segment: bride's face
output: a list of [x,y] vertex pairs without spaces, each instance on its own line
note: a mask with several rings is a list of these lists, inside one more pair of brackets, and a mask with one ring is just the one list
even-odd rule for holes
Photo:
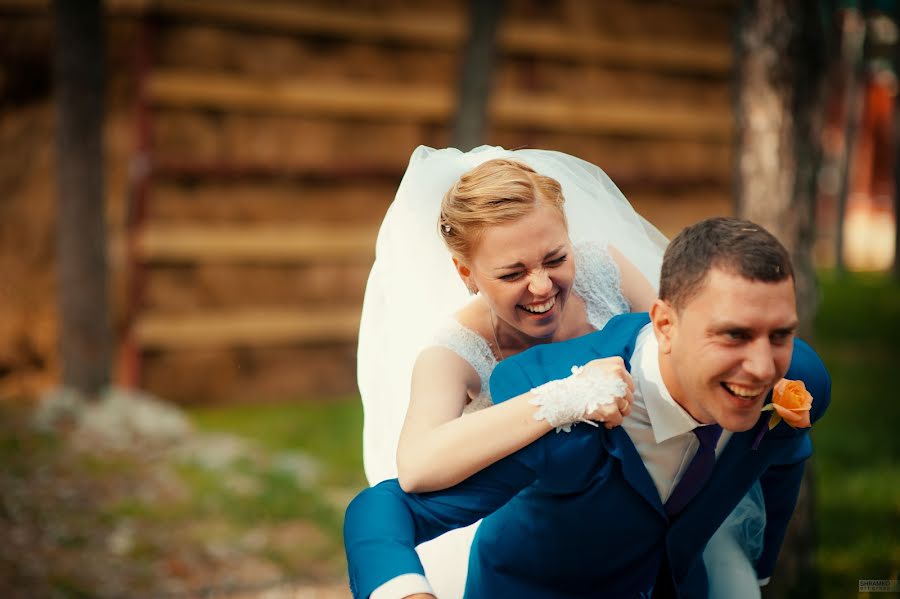
[[552,337],[559,327],[575,276],[574,256],[567,230],[561,214],[553,207],[541,202],[533,211],[514,222],[488,228],[484,231],[472,257],[469,276],[496,315],[498,331],[509,326],[529,337],[543,340]]

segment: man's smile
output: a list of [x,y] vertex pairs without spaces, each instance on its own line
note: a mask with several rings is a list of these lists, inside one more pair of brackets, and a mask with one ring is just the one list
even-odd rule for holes
[[756,386],[752,387],[741,385],[734,383],[729,383],[723,382],[721,384],[730,394],[743,399],[754,399],[768,389],[764,386]]

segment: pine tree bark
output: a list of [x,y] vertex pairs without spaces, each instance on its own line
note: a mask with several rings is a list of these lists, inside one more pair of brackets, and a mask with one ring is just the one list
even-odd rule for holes
[[[893,170],[894,180],[894,195],[893,199],[895,230],[894,261],[893,259],[892,273],[895,281],[900,282],[900,93],[895,93],[894,98],[893,137],[894,143],[893,154],[894,166]],[[895,43],[895,52],[894,63],[896,72],[900,72],[900,43]]]
[[91,396],[108,384],[110,377],[111,339],[109,319],[104,212],[103,159],[102,136],[104,105],[105,52],[102,5],[100,0],[55,0],[53,4],[56,36],[55,61],[55,86],[57,129],[57,292],[59,311],[59,344],[62,384]]
[[469,5],[470,33],[465,47],[461,66],[458,102],[452,142],[454,147],[467,151],[484,143],[491,84],[496,53],[496,36],[503,10],[503,0],[470,0]]
[[[752,0],[742,4],[736,39],[736,108],[737,129],[735,213],[767,228],[787,247],[793,260],[801,325],[800,335],[810,340],[816,305],[816,287],[812,256],[815,231],[816,178],[821,158],[820,142],[822,94],[825,71],[825,37],[818,15],[818,3],[814,0]],[[764,594],[771,597],[816,596],[814,494],[812,466],[809,462],[800,496],[779,560],[778,568]]]

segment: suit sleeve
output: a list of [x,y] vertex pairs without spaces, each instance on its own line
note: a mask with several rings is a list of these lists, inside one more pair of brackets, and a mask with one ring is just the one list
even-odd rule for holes
[[[423,574],[424,570],[414,548],[419,544],[453,529],[468,525],[496,511],[520,491],[533,483],[545,464],[543,443],[538,441],[499,461],[459,484],[446,490],[421,494],[404,493],[396,480],[387,481],[360,493],[351,503],[347,510],[344,527],[344,540],[349,570],[351,590],[355,598],[366,598],[381,585],[403,574]],[[534,386],[519,362],[519,356],[513,356],[495,366],[490,382],[492,399],[498,403],[527,392]]]
[[361,492],[348,506],[344,524],[344,541],[348,564],[351,590],[355,598],[367,598],[377,587],[398,576],[412,573],[425,574],[414,547],[449,530],[470,524],[490,514],[535,480],[536,470],[528,464],[534,461],[526,447],[449,489],[430,493],[410,494],[403,492],[395,478]]
[[499,363],[492,373],[490,380],[491,395],[493,403],[499,403],[526,393],[535,387],[527,373],[520,363],[520,356],[513,356]]
[[[792,451],[786,454],[764,472],[760,479],[766,510],[766,523],[762,553],[757,563],[758,578],[763,579],[771,576],[791,517],[794,511],[802,483],[806,459],[812,455],[812,441],[808,429],[796,430],[797,438]],[[821,360],[812,348],[798,339],[795,343],[794,356],[786,378],[803,380],[813,399],[810,417],[813,424],[822,417],[830,402],[831,380]]]

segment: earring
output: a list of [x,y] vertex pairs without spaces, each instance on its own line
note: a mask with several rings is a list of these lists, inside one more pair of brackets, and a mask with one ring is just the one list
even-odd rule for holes
[[479,292],[476,286],[470,283],[468,284],[467,285],[467,289],[470,295],[475,295]]

